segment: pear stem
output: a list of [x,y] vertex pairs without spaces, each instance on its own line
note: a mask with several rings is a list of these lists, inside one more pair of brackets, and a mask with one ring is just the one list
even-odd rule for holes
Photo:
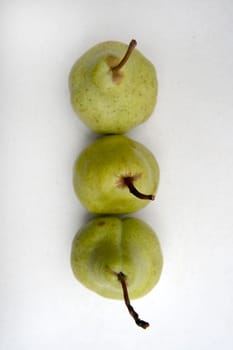
[[131,193],[135,196],[140,199],[149,200],[154,200],[155,198],[155,196],[154,195],[150,195],[144,194],[137,190],[133,182],[134,178],[131,176],[127,176],[129,177],[124,177],[124,183],[129,189],[130,193]]
[[128,48],[123,58],[122,59],[116,66],[112,67],[111,68],[112,72],[118,72],[125,64],[128,60],[131,54],[135,47],[136,47],[137,43],[135,39],[132,39],[129,44]]
[[128,292],[126,284],[126,277],[124,273],[120,272],[116,274],[121,284],[123,292],[124,300],[130,314],[133,318],[138,326],[144,328],[145,330],[148,326],[149,328],[149,323],[140,319],[139,316],[133,308],[130,303]]

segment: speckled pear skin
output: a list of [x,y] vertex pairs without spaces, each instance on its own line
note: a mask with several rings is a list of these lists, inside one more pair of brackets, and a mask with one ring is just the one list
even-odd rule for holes
[[151,291],[158,281],[162,270],[163,260],[160,245],[157,237],[151,227],[142,221],[138,219],[130,217],[122,219],[110,216],[94,218],[81,228],[73,240],[71,255],[71,264],[74,275],[83,285],[106,298],[119,299],[123,299],[121,286],[115,273],[123,272],[126,276],[128,292],[131,299],[139,298]]
[[113,41],[109,41],[98,44],[90,49],[82,56],[77,61],[70,72],[69,83],[71,98],[71,102],[74,110],[88,127],[98,133],[105,134],[121,134],[126,132],[147,120],[151,115],[154,109],[156,102],[158,86],[156,72],[152,63],[148,60],[136,49],[134,49],[128,61],[120,70],[122,77],[119,81],[113,81],[112,74],[108,61],[108,57],[115,57],[118,64],[126,52],[128,45],[120,42]]
[[74,166],[73,179],[74,188],[78,198],[85,208],[90,212],[97,214],[123,214],[132,213],[144,207],[150,203],[150,200],[139,199],[129,192],[128,187],[120,187],[120,180],[122,176],[137,175],[138,177],[134,182],[135,187],[140,191],[146,194],[155,194],[157,190],[159,182],[159,166],[153,154],[142,144],[122,135],[112,135],[110,136],[103,136],[92,143],[85,149],[81,153],[77,159]]

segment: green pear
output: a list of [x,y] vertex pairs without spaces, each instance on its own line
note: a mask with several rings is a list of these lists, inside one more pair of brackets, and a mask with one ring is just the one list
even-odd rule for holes
[[149,293],[159,280],[163,263],[162,253],[158,239],[151,227],[139,219],[128,217],[122,219],[110,216],[95,218],[91,220],[79,230],[73,241],[71,256],[71,264],[74,275],[84,286],[104,297],[115,299],[124,299],[127,307],[131,315],[139,326],[145,328],[150,324],[139,319],[138,315],[131,306],[129,298],[134,299],[139,298]]
[[90,212],[98,214],[122,214],[134,212],[146,206],[155,196],[159,181],[159,167],[157,162],[152,153],[142,144],[122,135],[112,135],[99,138],[82,151],[75,163],[74,168],[73,182],[75,191],[79,199],[85,208]]
[[98,44],[90,49],[82,56],[77,61],[70,72],[69,81],[71,100],[74,110],[88,127],[98,133],[109,134],[122,134],[142,123],[150,117],[155,107],[157,95],[157,78],[155,69],[152,63],[141,54],[138,50],[134,49],[136,45],[136,41],[132,40],[128,46],[123,43],[115,41],[109,41]]

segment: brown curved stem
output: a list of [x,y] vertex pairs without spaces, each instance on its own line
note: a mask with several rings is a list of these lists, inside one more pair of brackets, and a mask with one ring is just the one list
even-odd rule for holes
[[125,64],[128,60],[131,54],[135,47],[136,47],[137,43],[135,39],[132,39],[129,44],[128,48],[123,58],[122,59],[116,66],[112,67],[111,68],[112,72],[116,72],[120,70]]
[[140,199],[149,200],[154,200],[155,198],[155,196],[150,194],[144,194],[137,190],[137,189],[134,185],[133,180],[134,182],[134,178],[130,176],[128,177],[124,177],[124,184],[128,187],[130,192],[135,196]]
[[144,328],[145,330],[148,326],[149,328],[149,323],[140,319],[139,316],[133,308],[130,303],[126,282],[126,276],[121,272],[120,272],[116,274],[121,284],[123,292],[124,300],[130,314],[133,318],[138,326]]

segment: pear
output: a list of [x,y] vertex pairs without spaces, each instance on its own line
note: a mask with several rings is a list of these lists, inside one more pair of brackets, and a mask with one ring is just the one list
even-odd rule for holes
[[112,216],[98,217],[91,220],[79,230],[73,241],[71,256],[71,264],[74,275],[84,286],[104,297],[115,299],[124,299],[126,305],[131,315],[135,320],[136,324],[144,328],[149,325],[147,322],[140,320],[138,315],[130,304],[130,298],[133,299],[139,298],[149,293],[159,280],[163,263],[162,253],[158,239],[151,227],[141,220],[131,217],[127,217],[122,219]]
[[90,212],[98,214],[124,214],[134,212],[146,206],[155,196],[159,181],[159,167],[157,162],[152,153],[142,144],[122,135],[108,135],[96,140],[83,150],[75,162],[73,180],[74,188],[78,198],[86,209]]
[[77,114],[89,128],[98,133],[107,134],[121,134],[126,132],[147,120],[151,115],[154,109],[156,102],[158,86],[156,72],[152,63],[141,54],[138,50],[134,49],[136,45],[136,41],[132,40],[128,46],[123,43],[115,41],[109,41],[97,44],[80,57],[74,65],[69,76],[69,83],[72,107]]

